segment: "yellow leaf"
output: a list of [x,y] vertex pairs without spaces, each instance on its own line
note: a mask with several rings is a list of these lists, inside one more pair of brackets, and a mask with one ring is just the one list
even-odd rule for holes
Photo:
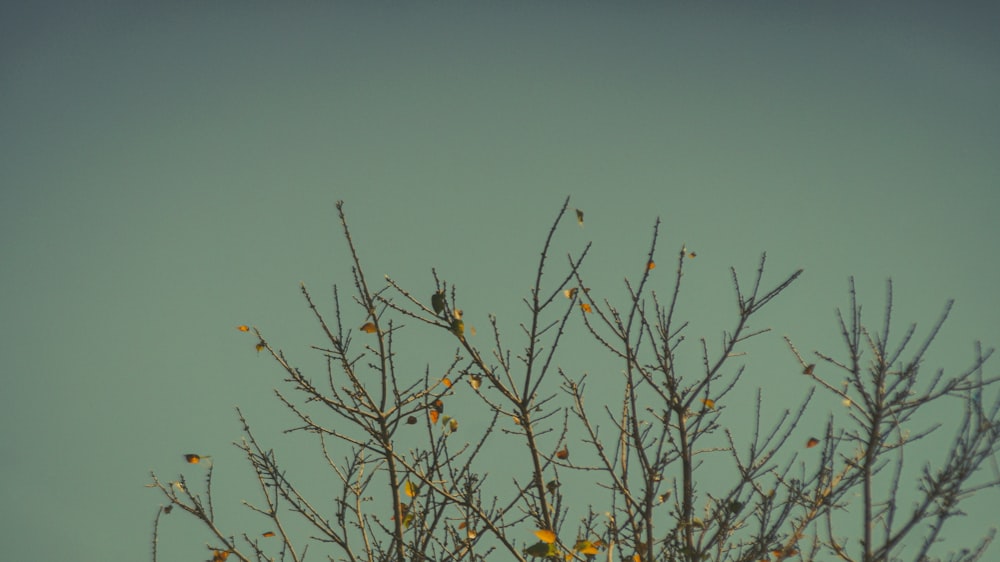
[[589,541],[585,540],[579,540],[574,546],[575,551],[585,555],[594,555],[598,554],[598,549],[595,544]]
[[265,342],[261,341],[255,345],[255,348],[258,353],[266,349],[266,345]]
[[702,399],[702,403],[708,408],[714,410],[715,408],[715,404],[714,400],[705,398],[707,399]]
[[480,375],[471,375],[469,380],[470,384],[474,390],[478,390],[481,386],[482,378]]
[[266,532],[261,535],[266,538],[270,538],[275,536],[275,533],[270,531]]
[[451,388],[452,384],[451,380],[449,378],[445,377],[446,378],[441,379],[442,384],[447,388]]
[[404,487],[405,494],[409,497],[415,497],[418,493],[419,489],[411,481],[407,480]]
[[656,269],[655,268],[656,266],[654,261],[650,260],[647,265],[647,269],[650,270]]
[[241,326],[237,326],[237,329],[242,332],[247,332],[250,330],[249,326],[245,325],[239,325]]
[[372,322],[367,322],[359,328],[366,333],[376,333],[377,329],[376,325]]
[[563,291],[563,294],[567,297],[565,298],[571,299],[575,296],[578,290],[579,289],[575,287],[573,288],[567,289]]
[[592,309],[589,303],[581,303],[580,306],[582,310],[586,313],[588,313],[592,312]]
[[578,209],[575,210],[578,223],[582,227],[584,223],[584,214],[582,210]]
[[449,421],[449,428],[451,432],[453,432],[457,431],[459,425],[457,420],[453,418]]
[[194,454],[185,454],[184,456],[186,461],[191,464],[196,464],[200,463],[201,457],[200,455]]
[[535,531],[534,534],[543,542],[549,544],[556,542],[556,534],[550,530],[541,529]]

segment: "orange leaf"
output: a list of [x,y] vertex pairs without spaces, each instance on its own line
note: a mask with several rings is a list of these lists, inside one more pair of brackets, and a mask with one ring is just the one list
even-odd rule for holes
[[464,529],[467,527],[467,523],[463,521],[458,525],[458,529]]
[[592,309],[589,303],[581,303],[580,306],[582,310],[586,313],[588,313],[592,312]]
[[804,368],[803,373],[804,374],[808,375],[812,375],[814,371],[816,365],[814,364],[809,364]]
[[656,269],[655,268],[656,266],[654,261],[650,260],[647,265],[647,269],[650,270]]
[[549,544],[553,544],[556,540],[556,535],[553,531],[541,529],[533,532],[542,542]]
[[228,557],[230,553],[227,551],[213,551],[213,562],[224,562]]
[[432,424],[436,424],[439,418],[440,414],[441,413],[434,409],[429,410],[429,418]]
[[818,445],[820,441],[820,440],[814,437],[812,437],[807,441],[806,448],[812,448]]
[[405,494],[409,497],[415,497],[418,493],[418,487],[414,485],[411,481],[407,480],[404,487]]
[[555,455],[558,459],[563,460],[567,459],[569,456],[568,446],[564,446],[561,450],[558,450],[555,454]]
[[366,323],[360,327],[361,330],[367,333],[374,333],[378,330],[377,329],[374,323],[370,322]]
[[242,332],[247,332],[250,330],[249,326],[245,325],[239,325],[241,326],[237,326],[237,329]]
[[452,383],[450,379],[446,377],[442,379],[441,380],[442,384],[447,388],[451,388],[452,387]]
[[709,409],[714,410],[715,408],[715,404],[714,400],[706,398],[707,399],[702,399],[702,403]]
[[270,531],[266,532],[261,535],[266,538],[270,538],[275,536],[275,533]]
[[184,457],[187,462],[191,464],[198,464],[201,460],[201,456],[196,454],[185,454]]
[[688,257],[693,259],[694,258],[698,255],[693,251],[688,253]]

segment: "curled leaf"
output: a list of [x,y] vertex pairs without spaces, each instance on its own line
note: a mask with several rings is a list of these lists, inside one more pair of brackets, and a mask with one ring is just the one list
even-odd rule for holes
[[451,432],[453,432],[457,431],[459,425],[457,419],[453,418],[449,420],[449,428]]
[[556,452],[555,455],[558,459],[563,460],[564,460],[568,459],[569,455],[568,447],[564,445],[564,447]]
[[478,390],[480,388],[482,381],[482,375],[470,375],[469,381],[471,386],[474,390]]
[[816,366],[815,364],[809,364],[803,369],[803,374],[808,375],[812,375]]
[[264,534],[261,535],[266,538],[270,538],[275,536],[275,533],[270,531],[262,533]]
[[812,448],[816,446],[820,443],[820,439],[813,437],[811,437],[807,442],[806,444],[806,448]]
[[197,454],[184,454],[185,461],[191,464],[196,464],[200,463],[202,457]]
[[563,295],[564,294],[566,298],[570,299],[574,298],[578,290],[578,288],[574,287],[573,288],[567,289],[563,291]]
[[359,328],[366,333],[376,333],[377,329],[376,325],[372,322],[367,322]]
[[584,215],[583,211],[579,209],[575,209],[578,224],[582,227],[584,224]]
[[708,409],[713,410],[715,409],[715,401],[711,399],[705,398],[707,399],[702,399],[702,402]]

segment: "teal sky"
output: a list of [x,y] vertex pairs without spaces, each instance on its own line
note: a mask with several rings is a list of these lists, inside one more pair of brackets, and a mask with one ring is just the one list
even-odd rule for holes
[[[419,294],[432,292],[431,266],[459,286],[470,321],[484,331],[493,312],[514,339],[544,234],[566,196],[586,213],[586,226],[562,225],[554,261],[594,241],[586,271],[592,287],[620,299],[623,277],[641,274],[655,217],[662,218],[660,292],[670,287],[670,260],[682,243],[699,253],[685,277],[692,334],[716,341],[733,316],[730,265],[750,276],[760,252],[768,251],[772,281],[802,266],[804,277],[761,320],[774,328],[747,359],[746,395],[759,385],[775,409],[796,404],[808,388],[779,336],[788,334],[801,349],[840,352],[833,310],[846,303],[847,277],[855,275],[871,321],[877,325],[887,277],[896,280],[896,320],[930,326],[949,297],[958,303],[929,361],[950,370],[967,367],[976,338],[990,348],[1000,343],[997,246],[1000,199],[1000,12],[988,2],[762,3],[432,2],[415,3],[265,2],[7,2],[0,9],[0,342],[5,389],[0,395],[0,496],[5,558],[12,560],[146,560],[158,493],[144,488],[151,468],[167,480],[191,471],[179,455],[192,451],[214,455],[221,497],[255,499],[233,441],[241,436],[233,407],[244,407],[263,436],[276,435],[292,421],[272,398],[281,374],[234,325],[253,324],[305,366],[319,363],[306,347],[321,340],[297,289],[302,280],[330,310],[330,284],[351,288],[347,258],[333,204],[343,198],[370,278],[389,274]],[[176,516],[161,529],[161,561],[204,559],[206,539]],[[999,520],[989,508],[993,492],[946,532],[950,544],[962,545]],[[573,364],[574,346],[588,354],[595,346],[579,328],[567,349],[566,368],[611,377],[621,369],[613,361]],[[446,365],[455,347],[442,337],[437,348],[407,347],[416,372]],[[306,440],[293,441],[287,455],[306,464],[316,459]],[[922,448],[933,460],[951,436],[942,432]],[[817,420],[834,408],[828,401],[813,404]]]

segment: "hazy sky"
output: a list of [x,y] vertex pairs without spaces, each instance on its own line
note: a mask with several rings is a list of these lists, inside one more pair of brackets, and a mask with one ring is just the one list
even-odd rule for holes
[[[232,406],[244,406],[257,426],[280,430],[292,423],[270,393],[282,375],[234,325],[253,324],[305,365],[318,359],[307,348],[322,341],[297,289],[304,280],[330,311],[330,284],[351,285],[333,203],[343,198],[370,277],[390,274],[419,294],[431,293],[431,266],[460,287],[470,322],[485,327],[488,312],[516,331],[542,239],[566,195],[587,214],[583,230],[568,221],[558,237],[557,259],[593,240],[587,271],[593,287],[621,297],[623,277],[641,274],[655,217],[663,219],[660,247],[665,264],[684,243],[699,253],[686,275],[692,334],[716,341],[732,317],[731,264],[749,276],[761,251],[768,251],[772,281],[802,266],[805,276],[761,319],[775,330],[748,363],[747,388],[761,385],[776,408],[794,405],[808,389],[779,336],[789,334],[801,348],[840,352],[833,310],[846,303],[847,277],[855,274],[870,319],[877,325],[887,277],[896,280],[897,320],[930,326],[949,297],[958,302],[930,362],[950,370],[967,367],[975,338],[992,347],[1000,343],[997,246],[1000,197],[1000,12],[990,2],[676,2],[440,2],[197,2],[7,2],[0,6],[0,343],[5,389],[0,395],[0,499],[5,557],[11,560],[147,560],[152,519],[161,497],[145,488],[151,468],[167,479],[192,472],[179,455],[192,451],[214,455],[221,495],[254,499],[233,441],[241,436]],[[205,558],[205,537],[176,516],[161,531],[161,561]],[[995,493],[945,533],[950,543],[961,546],[999,520],[988,508]],[[419,355],[414,370],[447,365],[454,343],[442,340],[441,349]],[[621,368],[611,360],[589,368],[613,376]],[[924,445],[932,459],[951,436]],[[670,268],[663,267],[661,292],[669,288]],[[578,330],[581,348],[595,346]],[[820,401],[817,420],[832,407]]]

